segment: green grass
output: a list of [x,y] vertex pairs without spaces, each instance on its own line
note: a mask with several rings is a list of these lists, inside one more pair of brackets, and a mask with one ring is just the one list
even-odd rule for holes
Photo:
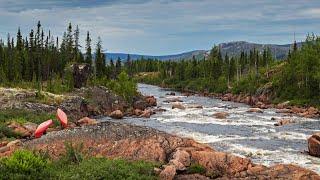
[[206,169],[202,166],[198,164],[192,164],[189,168],[188,166],[187,173],[189,174],[193,174],[197,173],[200,174],[204,174],[206,173]]
[[[0,159],[0,179],[49,179],[111,179],[142,179],[149,180],[157,178],[153,171],[155,164],[142,161],[130,161],[119,159],[96,158],[96,157],[85,158],[78,162],[66,161],[63,159],[53,161],[40,154],[24,150],[20,150],[15,152],[11,157]],[[61,157],[65,159],[65,156]]]
[[[42,112],[34,112],[26,110],[18,109],[4,109],[0,110],[0,139],[5,137],[10,138],[12,137],[17,138],[19,137],[19,134],[14,133],[11,129],[6,126],[11,122],[16,122],[22,124],[28,122],[32,122],[38,124],[39,124],[49,119],[55,119],[55,115],[53,114],[46,113]],[[55,126],[59,125],[58,121],[54,121],[54,126]]]
[[26,110],[18,109],[4,109],[0,110],[0,124],[2,124],[14,121],[19,123],[32,122],[38,124],[39,124],[49,119],[55,119],[55,115],[53,114],[46,113],[42,112],[34,112]]

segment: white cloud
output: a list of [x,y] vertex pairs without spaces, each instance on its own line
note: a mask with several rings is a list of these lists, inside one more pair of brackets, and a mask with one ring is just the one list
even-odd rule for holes
[[[140,3],[112,3],[87,6],[84,5],[73,7],[69,5],[51,4],[53,1],[44,2],[44,5],[31,7],[37,2],[35,0],[29,7],[27,3],[16,2],[6,9],[6,4],[7,0],[0,0],[0,22],[1,26],[0,35],[5,38],[7,31],[14,35],[18,26],[22,28],[24,35],[28,33],[30,28],[34,28],[39,19],[46,29],[51,29],[54,35],[61,36],[66,27],[69,22],[79,25],[81,32],[81,39],[84,40],[85,31],[90,31],[95,41],[99,35],[101,36],[105,48],[111,51],[134,52],[152,54],[162,54],[180,52],[186,50],[207,48],[211,47],[213,43],[236,40],[246,40],[270,43],[285,43],[290,42],[293,31],[302,34],[309,32],[319,33],[319,23],[314,23],[315,19],[319,17],[319,10],[320,2],[315,0],[309,0],[307,4],[297,0],[263,1],[248,0],[244,2],[240,1],[227,0],[221,1],[206,0],[192,1],[176,1],[136,0]],[[18,7],[13,10],[12,6]],[[53,8],[45,8],[51,6]]]

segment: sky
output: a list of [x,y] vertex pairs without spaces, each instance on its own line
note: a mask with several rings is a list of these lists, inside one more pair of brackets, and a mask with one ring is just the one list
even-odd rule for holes
[[233,41],[246,41],[258,43],[286,44],[293,42],[295,32],[296,41],[303,41],[308,33],[320,34],[320,0],[201,0],[85,0],[0,0],[0,38],[6,39],[9,32],[14,37],[19,26],[24,36],[28,35],[31,28],[35,28],[39,19],[46,33],[50,28],[52,35],[61,37],[69,22],[79,26],[81,42],[84,46],[85,33],[90,30],[94,44],[100,35],[104,50],[108,52],[114,52],[135,53],[149,55],[159,55],[174,54],[192,50],[209,49],[216,44]]

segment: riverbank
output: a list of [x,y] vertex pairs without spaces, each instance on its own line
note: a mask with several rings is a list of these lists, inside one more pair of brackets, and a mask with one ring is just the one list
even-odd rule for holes
[[[87,149],[90,156],[113,158],[123,158],[129,160],[143,160],[162,164],[162,166],[155,168],[155,173],[159,173],[160,178],[165,179],[188,179],[196,177],[204,179],[208,177],[222,179],[237,178],[242,179],[249,178],[263,178],[267,179],[274,178],[297,179],[301,178],[310,179],[320,178],[317,174],[309,170],[292,165],[278,165],[270,167],[254,164],[248,159],[239,157],[226,153],[216,151],[206,145],[198,143],[191,139],[182,138],[149,128],[113,122],[105,122],[92,126],[87,126],[49,133],[41,138],[25,142],[19,147],[28,149],[46,152],[56,158],[62,155],[65,151],[65,142],[70,142],[75,145],[78,144],[83,144],[83,149]],[[200,171],[201,175],[192,173],[189,169],[196,166],[204,168],[204,171]]]
[[102,117],[109,116],[113,118],[120,119],[125,116],[130,116],[134,113],[134,109],[137,105],[143,115],[144,111],[149,112],[148,107],[156,105],[156,100],[152,97],[145,97],[139,94],[135,96],[133,100],[130,103],[103,86],[93,86],[74,90],[73,92],[61,94],[55,94],[43,91],[39,95],[38,91],[32,89],[10,88],[0,88],[0,152],[4,152],[9,148],[5,148],[7,144],[16,139],[32,139],[37,126],[48,119],[52,119],[54,123],[47,131],[58,131],[62,129],[56,119],[56,112],[58,108],[63,110],[68,116],[68,128],[73,128],[85,124],[94,124],[95,120],[90,118]]
[[316,119],[320,117],[320,112],[319,108],[311,106],[302,106],[288,100],[280,103],[274,103],[271,99],[269,95],[270,91],[269,87],[267,86],[259,90],[258,95],[251,95],[242,93],[238,94],[226,93],[216,93],[202,92],[185,89],[176,89],[168,85],[158,84],[160,87],[175,91],[179,91],[186,96],[194,95],[198,95],[206,97],[218,98],[224,101],[230,101],[239,103],[243,103],[252,106],[253,108],[268,109],[273,108],[277,109],[277,113],[282,113],[288,115],[297,115],[301,117],[308,118],[314,118]]
[[[82,146],[86,151],[87,157],[120,158],[135,162],[141,160],[154,162],[162,166],[155,166],[153,173],[157,176],[167,179],[173,178],[178,179],[203,178],[219,178],[223,179],[236,178],[240,179],[251,178],[283,178],[288,179],[305,178],[314,179],[319,177],[314,172],[294,165],[278,165],[266,166],[253,163],[249,158],[241,157],[213,149],[207,145],[202,144],[188,138],[183,138],[150,128],[139,126],[131,125],[119,122],[107,122],[99,123],[98,121],[89,126],[86,123],[79,126],[68,129],[50,132],[38,139],[18,141],[14,143],[10,143],[10,153],[4,154],[9,155],[18,149],[25,149],[34,150],[51,154],[53,159],[60,159],[66,152],[66,143],[72,142],[75,147]],[[142,92],[148,91],[150,94],[143,93],[146,97],[141,102],[137,101],[133,104],[136,108],[144,102],[159,106],[163,106],[161,97],[156,103],[150,95],[154,95],[158,96],[153,89],[146,89]],[[152,122],[153,115],[151,119],[137,118],[145,123]],[[121,120],[113,120],[126,122],[131,119],[135,122],[134,117]],[[179,114],[179,111],[174,111],[175,114]],[[160,113],[154,116],[163,115]]]

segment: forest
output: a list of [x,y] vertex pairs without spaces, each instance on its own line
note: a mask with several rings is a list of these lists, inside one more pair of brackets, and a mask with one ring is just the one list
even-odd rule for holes
[[[276,103],[290,100],[293,104],[320,106],[320,38],[314,35],[308,35],[302,47],[298,48],[295,41],[286,59],[278,60],[273,58],[271,51],[267,48],[260,52],[254,49],[248,53],[242,52],[239,56],[229,57],[228,54],[222,55],[218,47],[214,46],[208,55],[203,59],[196,59],[194,56],[191,60],[171,61],[165,61],[142,59],[133,62],[133,71],[140,74],[136,76],[137,80],[142,82],[160,85],[176,89],[201,92],[224,93],[230,92],[236,94],[242,93],[251,95],[255,95],[258,90],[266,86],[271,87],[271,92],[272,100]],[[140,72],[154,72],[144,77]]]
[[[29,35],[24,38],[19,27],[15,38],[8,33],[6,42],[0,38],[0,85],[7,87],[36,88],[40,91],[43,90],[55,93],[59,93],[70,92],[75,88],[74,77],[72,70],[73,64],[84,64],[88,66],[90,71],[87,84],[92,85],[104,85],[111,88],[118,94],[123,94],[127,99],[136,93],[136,85],[128,76],[125,72],[127,68],[123,66],[130,64],[130,60],[122,66],[120,59],[114,64],[112,60],[107,64],[100,37],[99,37],[95,46],[95,50],[93,50],[91,42],[90,32],[86,32],[85,47],[81,46],[79,38],[80,32],[78,25],[74,28],[70,22],[62,38],[54,37],[50,30],[45,30],[39,21],[34,29],[31,29]],[[86,52],[81,52],[82,48]],[[123,86],[127,88],[118,88]]]

